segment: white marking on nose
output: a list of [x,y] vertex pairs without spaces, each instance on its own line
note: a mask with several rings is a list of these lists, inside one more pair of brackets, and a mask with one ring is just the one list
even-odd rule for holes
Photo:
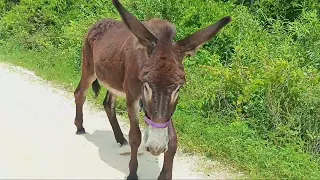
[[164,99],[163,98],[163,93],[162,94],[161,92],[160,97],[159,109],[158,114],[162,116],[164,115],[163,109],[164,111],[163,103]]

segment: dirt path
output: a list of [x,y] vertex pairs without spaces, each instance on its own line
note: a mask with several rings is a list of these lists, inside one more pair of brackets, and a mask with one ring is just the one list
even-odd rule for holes
[[[128,173],[128,169],[129,155],[118,155],[119,145],[114,141],[113,133],[105,112],[93,110],[85,103],[84,112],[84,123],[87,131],[87,135],[75,135],[75,127],[73,124],[75,109],[74,101],[70,94],[56,88],[36,76],[31,72],[18,67],[11,66],[0,63],[0,142],[1,146],[0,151],[0,179],[16,178],[33,178],[31,179],[51,178],[96,179],[94,178],[121,179],[125,179]],[[214,172],[209,176],[196,171],[197,164],[192,157],[179,154],[175,157],[173,179],[186,179],[231,178],[223,172]],[[138,157],[139,161],[138,176],[142,179],[156,179],[161,169],[163,160],[163,154],[159,157],[154,157],[147,153]],[[125,134],[128,134],[128,128],[124,123],[120,123]]]

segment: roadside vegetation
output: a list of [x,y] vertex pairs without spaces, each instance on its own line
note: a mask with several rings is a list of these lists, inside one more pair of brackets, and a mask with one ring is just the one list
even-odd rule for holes
[[[242,171],[250,178],[278,179],[282,178],[297,179],[320,179],[320,7],[320,2],[312,0],[187,0],[145,0],[137,1],[121,0],[123,4],[141,20],[157,17],[166,19],[176,24],[178,33],[176,38],[179,39],[228,15],[232,16],[233,21],[222,30],[215,39],[206,44],[195,57],[185,59],[184,63],[187,74],[187,85],[181,90],[179,103],[174,119],[180,140],[180,148],[187,152],[194,152],[225,162]],[[0,60],[23,66],[35,71],[41,76],[63,86],[72,93],[80,80],[82,41],[89,27],[98,20],[105,18],[121,19],[109,0],[4,0],[0,2]],[[103,93],[97,100],[93,98],[91,90],[87,98],[102,108]],[[125,116],[125,106],[123,98],[118,104],[118,112]]]

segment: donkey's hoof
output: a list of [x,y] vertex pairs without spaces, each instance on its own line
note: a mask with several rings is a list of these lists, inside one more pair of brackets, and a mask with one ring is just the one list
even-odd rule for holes
[[82,129],[77,129],[76,133],[77,135],[86,134],[86,132],[84,128],[80,128]]
[[128,175],[127,180],[138,180],[138,178],[137,174],[129,174],[129,177]]

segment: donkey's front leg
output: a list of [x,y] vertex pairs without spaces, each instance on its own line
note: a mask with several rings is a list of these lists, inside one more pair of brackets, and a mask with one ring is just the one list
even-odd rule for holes
[[129,140],[130,145],[131,149],[131,157],[129,165],[129,171],[130,173],[127,179],[138,179],[137,173],[138,163],[137,157],[138,149],[141,143],[141,132],[139,126],[139,118],[138,114],[140,106],[139,107],[139,102],[138,100],[132,101],[131,102],[129,97],[127,97],[127,108],[128,114],[130,121]]
[[164,155],[164,160],[163,167],[160,174],[158,178],[158,180],[171,180],[172,178],[173,160],[176,153],[177,147],[177,137],[175,129],[173,125],[173,122],[171,122],[171,123],[168,128],[169,128],[169,137],[168,150]]

